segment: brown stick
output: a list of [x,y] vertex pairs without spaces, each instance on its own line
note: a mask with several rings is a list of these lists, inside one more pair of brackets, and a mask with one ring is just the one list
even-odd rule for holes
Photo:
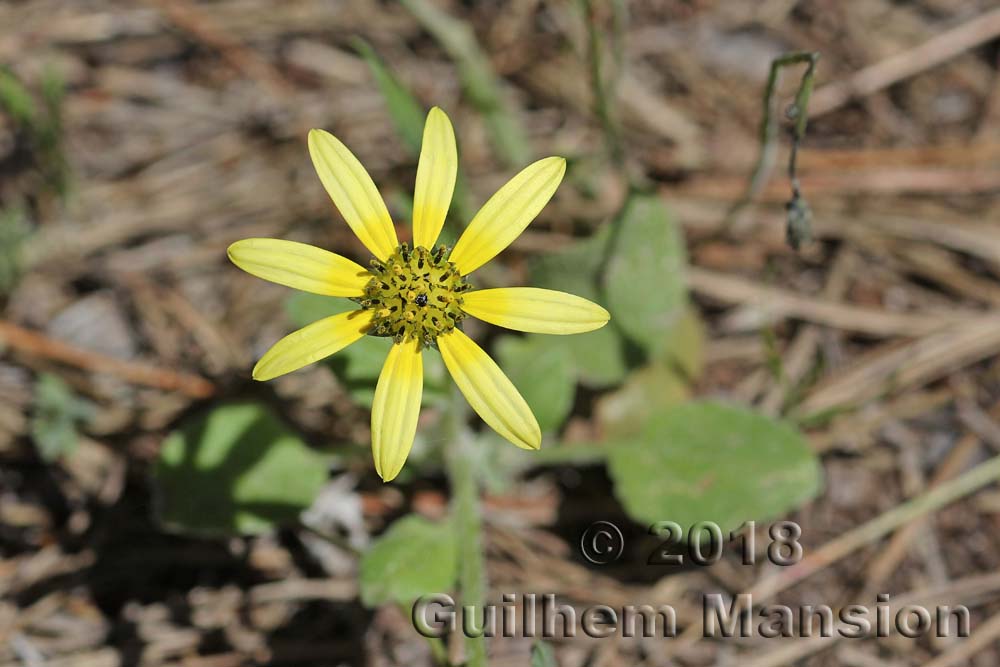
[[[813,170],[800,175],[801,186],[816,195],[830,196],[851,193],[894,195],[917,192],[923,193],[964,195],[988,193],[1000,189],[1000,170],[993,168],[922,166],[904,166],[858,169],[852,171],[831,169]],[[679,196],[731,200],[740,196],[746,179],[740,175],[715,175],[694,177],[673,189]],[[783,202],[787,195],[787,187],[783,182],[775,181],[763,187],[756,197],[759,202]]]
[[131,383],[171,391],[176,391],[196,399],[211,397],[217,390],[209,380],[197,375],[177,372],[142,363],[126,361],[76,347],[0,319],[0,342],[23,353],[57,361],[91,371],[108,373]]
[[901,80],[940,64],[966,51],[991,40],[1000,34],[1000,8],[985,13],[965,23],[932,38],[916,47],[895,55],[862,69],[845,79],[823,86],[813,93],[809,111],[810,117],[816,117],[841,107],[852,99],[863,97],[884,89]]
[[[986,322],[976,311],[955,311],[930,315],[911,313],[898,313],[880,309],[850,305],[753,282],[733,274],[718,272],[692,266],[688,271],[688,280],[692,290],[702,296],[726,303],[755,305],[774,319],[797,318],[838,328],[884,337],[929,335],[951,326],[966,326],[971,323]],[[999,319],[992,324],[1000,324]]]

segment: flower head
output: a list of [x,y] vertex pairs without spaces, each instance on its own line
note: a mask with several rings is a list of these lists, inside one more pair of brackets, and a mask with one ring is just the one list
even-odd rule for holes
[[312,293],[352,298],[360,309],[322,319],[284,337],[265,353],[253,370],[254,379],[267,380],[317,362],[367,335],[391,337],[393,342],[377,383],[372,409],[372,444],[376,470],[385,482],[393,479],[404,465],[415,435],[423,385],[422,355],[425,348],[438,348],[446,367],[470,405],[488,425],[512,443],[527,450],[541,447],[541,431],[527,403],[494,361],[460,329],[467,315],[517,331],[556,334],[581,333],[602,327],[610,317],[605,309],[583,298],[557,291],[525,287],[474,290],[465,277],[504,250],[544,207],[555,192],[565,172],[565,159],[554,156],[540,160],[521,171],[485,203],[450,252],[445,246],[434,247],[448,211],[457,176],[457,153],[453,127],[443,110],[432,108],[425,125],[414,194],[413,245],[400,243],[385,204],[364,167],[337,138],[319,129],[309,133],[309,151],[320,180],[351,229],[374,256],[367,269],[347,258],[306,244],[274,239],[244,239],[229,246],[228,256],[236,265],[257,277]]

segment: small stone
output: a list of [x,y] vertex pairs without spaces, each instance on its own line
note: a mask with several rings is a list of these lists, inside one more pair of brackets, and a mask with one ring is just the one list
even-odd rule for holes
[[118,358],[129,359],[136,355],[136,342],[124,314],[111,293],[106,291],[99,291],[86,296],[74,302],[57,313],[48,324],[47,333],[52,337],[76,346]]

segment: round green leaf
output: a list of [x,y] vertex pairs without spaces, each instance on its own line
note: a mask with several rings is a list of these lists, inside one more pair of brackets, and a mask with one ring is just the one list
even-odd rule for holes
[[712,402],[696,402],[674,406],[648,421],[640,436],[609,448],[609,471],[615,486],[615,492],[627,512],[637,521],[648,523],[664,520],[676,521],[685,529],[700,521],[716,522],[726,533],[748,520],[765,520],[779,516],[815,496],[821,488],[820,465],[803,436],[790,425],[741,408]]
[[643,429],[645,423],[656,413],[682,402],[688,398],[690,393],[686,384],[671,367],[655,364],[640,369],[630,374],[622,387],[601,397],[595,407],[595,414],[604,436],[608,438],[619,438],[635,434]]
[[359,308],[357,304],[349,299],[341,297],[334,297],[298,291],[292,293],[285,303],[285,308],[289,317],[296,326],[303,327],[323,318]]
[[[598,275],[608,244],[610,227],[605,226],[591,237],[558,252],[538,258],[531,267],[531,282],[533,286],[562,291],[577,295],[603,305],[604,299],[598,288]],[[588,333],[560,337],[559,341],[568,350],[580,382],[591,387],[600,388],[615,384],[623,379],[627,372],[624,344],[614,317],[611,322],[602,328]]]
[[213,535],[254,534],[268,531],[276,524],[294,521],[313,501],[329,476],[323,457],[309,448],[264,406],[254,403],[236,403],[218,407],[199,417],[187,421],[164,441],[155,474],[160,520],[167,528],[180,532]]
[[678,321],[670,330],[663,340],[661,346],[661,350],[653,355],[658,363],[668,365],[677,369],[688,381],[695,381],[700,375],[704,365],[704,325],[695,307],[689,306]]
[[361,598],[364,605],[372,607],[388,602],[409,604],[419,597],[437,593],[447,594],[454,586],[457,576],[457,542],[451,522],[433,522],[416,515],[408,515],[394,522],[386,532],[376,540],[360,560],[360,582]]
[[635,195],[630,199],[621,215],[616,221],[618,228],[612,240],[612,253],[604,276],[608,308],[614,321],[628,337],[644,348],[649,356],[655,356],[663,346],[663,339],[680,320],[688,303],[684,272],[686,262],[684,241],[680,231],[657,196]]
[[507,335],[500,338],[496,345],[496,352],[502,368],[521,393],[534,413],[542,431],[556,430],[561,426],[572,408],[576,382],[569,350],[562,344],[561,337],[540,335],[515,336]]
[[561,337],[570,356],[581,383],[592,388],[603,388],[617,384],[626,376],[628,369],[625,357],[624,342],[613,319],[611,322],[600,329],[586,333]]

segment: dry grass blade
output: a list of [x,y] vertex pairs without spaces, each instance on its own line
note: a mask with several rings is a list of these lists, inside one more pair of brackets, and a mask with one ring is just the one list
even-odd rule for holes
[[865,96],[884,89],[897,82],[943,62],[991,40],[1000,34],[1000,9],[995,9],[940,34],[915,48],[898,54],[861,70],[845,80],[829,84],[816,90],[810,109],[810,116],[816,117],[837,109],[852,99]]
[[970,659],[979,652],[1000,640],[1000,612],[992,616],[978,626],[969,639],[957,645],[924,664],[924,667],[955,667],[959,665],[967,664]]
[[812,390],[796,411],[799,415],[810,415],[845,406],[855,406],[884,394],[898,392],[931,382],[948,373],[996,354],[1000,348],[1000,317],[984,316],[910,342],[889,345],[887,349],[877,349],[860,357],[847,368],[825,380]]
[[954,479],[944,482],[928,491],[889,510],[877,517],[838,537],[808,554],[793,568],[766,576],[757,582],[750,592],[756,604],[772,598],[778,593],[790,587],[852,553],[858,549],[879,539],[900,526],[957,500],[1000,478],[1000,457],[995,457]]
[[690,286],[697,293],[714,300],[732,304],[749,304],[757,307],[771,320],[790,318],[801,319],[845,330],[883,337],[924,335],[943,329],[951,325],[975,321],[977,314],[960,312],[934,315],[896,313],[838,303],[799,294],[778,288],[764,286],[745,279],[692,266],[688,274]]
[[[816,350],[820,342],[822,331],[818,326],[809,324],[798,333],[786,352],[782,364],[782,376],[762,398],[759,405],[763,412],[774,415],[779,413],[790,389],[799,383],[811,367]],[[858,258],[849,250],[843,248],[834,259],[823,292],[823,297],[835,302],[841,299],[849,284],[850,277],[858,263]]]

